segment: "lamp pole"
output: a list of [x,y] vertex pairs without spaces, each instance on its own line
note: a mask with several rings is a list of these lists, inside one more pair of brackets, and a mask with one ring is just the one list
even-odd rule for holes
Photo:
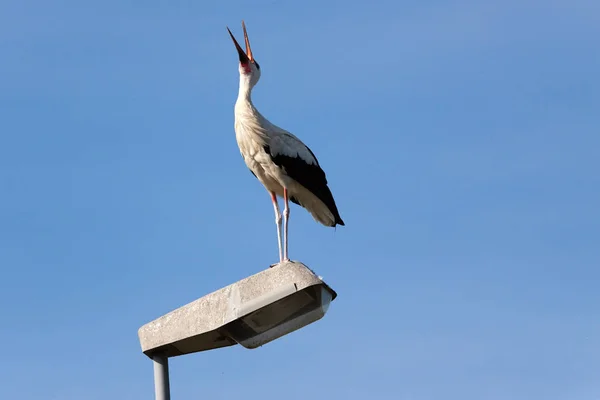
[[168,357],[163,353],[157,353],[152,356],[154,367],[155,396],[155,400],[170,400],[170,387],[169,380]]

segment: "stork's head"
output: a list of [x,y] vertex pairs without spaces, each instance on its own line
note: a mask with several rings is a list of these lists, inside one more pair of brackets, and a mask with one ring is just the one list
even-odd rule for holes
[[248,85],[249,88],[253,87],[259,81],[261,73],[259,65],[254,58],[251,49],[245,25],[243,21],[242,21],[246,50],[245,52],[238,43],[228,27],[227,29],[237,50],[239,57],[239,65],[240,79],[241,83]]

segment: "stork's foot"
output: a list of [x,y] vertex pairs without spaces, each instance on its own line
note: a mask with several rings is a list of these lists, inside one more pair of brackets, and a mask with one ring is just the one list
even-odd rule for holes
[[288,258],[289,259],[284,259],[281,261],[277,263],[272,264],[268,267],[272,268],[281,264],[286,263],[291,263],[292,261]]

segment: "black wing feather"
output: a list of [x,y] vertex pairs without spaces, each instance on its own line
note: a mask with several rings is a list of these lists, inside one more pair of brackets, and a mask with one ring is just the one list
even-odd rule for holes
[[[270,146],[264,146],[264,149],[275,164],[284,170],[286,174],[310,191],[327,206],[334,216],[336,224],[345,225],[340,215],[332,194],[327,184],[326,174],[321,168],[316,157],[307,145],[307,149],[315,159],[316,164],[309,164],[297,156],[293,157],[281,154],[273,155],[270,150]],[[290,196],[290,201],[302,206],[296,198]]]

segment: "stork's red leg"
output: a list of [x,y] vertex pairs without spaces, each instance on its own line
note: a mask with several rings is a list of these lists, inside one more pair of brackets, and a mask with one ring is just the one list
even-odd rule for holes
[[287,189],[284,186],[284,204],[285,204],[283,213],[284,215],[284,251],[283,260],[285,261],[289,261],[288,252],[288,223],[290,211],[289,208],[289,201]]
[[279,250],[279,261],[283,262],[282,249],[281,227],[282,217],[279,208],[275,192],[270,192],[270,194],[274,209],[275,213],[275,220],[277,227],[278,246]]

